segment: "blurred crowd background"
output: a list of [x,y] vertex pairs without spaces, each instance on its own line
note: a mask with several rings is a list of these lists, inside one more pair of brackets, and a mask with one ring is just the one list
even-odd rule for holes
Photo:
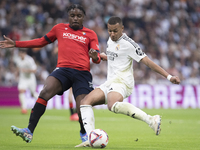
[[[106,52],[106,44],[108,37],[106,23],[110,16],[118,16],[122,18],[125,28],[124,32],[140,45],[143,50],[153,61],[161,66],[173,75],[177,75],[181,78],[183,86],[185,84],[200,85],[200,0],[0,0],[0,40],[4,40],[3,35],[5,35],[14,40],[29,40],[35,38],[39,38],[45,35],[55,25],[62,22],[67,24],[68,20],[66,9],[70,4],[75,3],[81,4],[85,8],[86,14],[84,26],[93,30],[97,33],[101,52]],[[56,42],[41,48],[27,49],[28,54],[34,58],[38,66],[38,69],[36,75],[38,84],[43,84],[48,74],[54,70],[56,66],[57,56],[57,44]],[[0,49],[0,86],[15,86],[18,82],[18,72],[12,58],[18,54],[18,48],[14,48],[12,49]],[[136,84],[170,84],[170,82],[158,74],[152,71],[144,65],[136,62],[134,62],[134,75]],[[106,62],[102,62],[98,65],[91,63],[91,72],[93,75],[93,81],[96,86],[102,83],[106,80],[107,70]]]

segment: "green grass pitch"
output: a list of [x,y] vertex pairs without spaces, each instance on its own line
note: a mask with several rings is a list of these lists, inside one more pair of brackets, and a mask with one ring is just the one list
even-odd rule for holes
[[[109,143],[105,149],[110,150],[200,150],[200,109],[142,109],[150,115],[160,114],[162,117],[161,132],[160,136],[156,136],[151,128],[144,122],[119,114],[115,114],[103,109],[94,109],[96,128],[104,129],[109,135]],[[79,135],[79,123],[70,121],[69,118],[69,110],[54,110],[56,109],[47,110],[40,120],[35,130],[32,143],[25,143],[21,138],[14,135],[10,129],[11,124],[21,128],[27,127],[28,123],[29,115],[22,115],[19,108],[0,108],[0,150],[76,150],[94,149],[89,147],[85,148],[75,148],[74,146],[81,143]]]

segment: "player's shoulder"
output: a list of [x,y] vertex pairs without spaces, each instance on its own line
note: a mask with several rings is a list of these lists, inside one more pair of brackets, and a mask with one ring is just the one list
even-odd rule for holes
[[120,38],[122,39],[120,41],[126,45],[130,46],[128,47],[132,47],[136,48],[140,46],[132,39],[124,33]]

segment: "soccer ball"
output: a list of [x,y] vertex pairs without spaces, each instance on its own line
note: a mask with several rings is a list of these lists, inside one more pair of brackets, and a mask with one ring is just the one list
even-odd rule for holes
[[108,143],[108,139],[109,139],[107,134],[104,130],[100,129],[96,129],[92,131],[91,132],[89,136],[89,142],[91,147],[98,148],[105,148]]

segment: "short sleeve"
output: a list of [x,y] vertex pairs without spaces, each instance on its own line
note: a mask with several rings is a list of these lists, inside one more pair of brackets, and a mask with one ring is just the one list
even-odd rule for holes
[[49,43],[53,43],[57,38],[56,35],[56,31],[57,25],[56,25],[44,36],[45,40]]
[[99,47],[98,38],[95,32],[93,30],[91,33],[90,40],[89,47],[99,51]]
[[132,42],[129,47],[130,52],[129,55],[130,57],[134,59],[134,60],[138,62],[147,55],[142,51],[142,50],[138,44],[134,42],[135,43]]

